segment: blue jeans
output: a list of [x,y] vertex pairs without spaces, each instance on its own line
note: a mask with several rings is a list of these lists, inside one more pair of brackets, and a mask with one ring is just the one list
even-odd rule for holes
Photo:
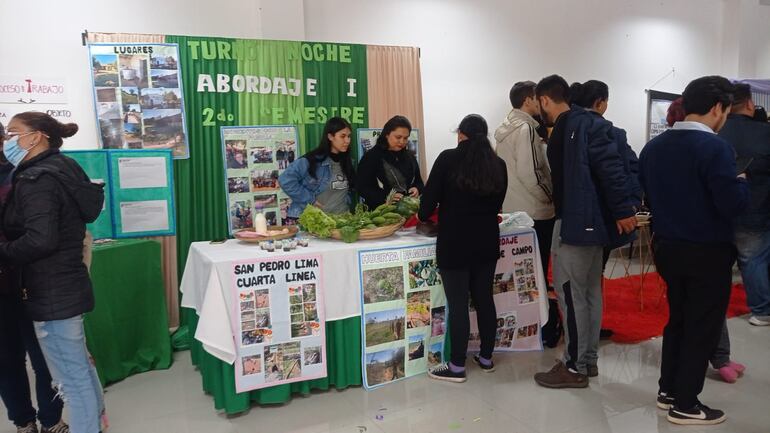
[[54,381],[57,385],[69,412],[70,429],[72,433],[98,433],[100,429],[100,416],[103,409],[103,400],[101,386],[95,369],[89,360],[88,352],[86,348],[82,315],[68,319],[40,322],[34,322],[35,329],[41,348],[46,359]]
[[764,232],[754,232],[735,229],[735,244],[738,251],[738,262],[746,292],[748,305],[753,315],[758,316],[770,316],[770,280],[768,270],[768,264],[770,260],[770,231]]
[[[63,404],[52,387],[52,378],[34,332],[32,321],[26,315],[20,297],[1,295],[0,300],[0,396],[7,410],[9,419],[17,426],[24,426],[37,420],[45,427],[51,427],[61,420]],[[26,357],[27,353],[35,374],[35,385],[38,407],[37,413],[32,403],[29,378],[27,372]]]

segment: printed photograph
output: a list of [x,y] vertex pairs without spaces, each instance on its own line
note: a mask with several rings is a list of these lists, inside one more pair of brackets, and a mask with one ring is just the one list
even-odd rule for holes
[[290,343],[286,343],[282,345],[284,368],[284,376],[286,380],[300,377],[302,373],[301,348],[299,342],[294,342]]
[[526,277],[525,287],[529,290],[537,290],[537,284],[536,279],[534,275],[530,275]]
[[248,331],[242,331],[242,345],[245,346],[257,344],[264,344],[265,340],[263,333],[258,329],[254,330]]
[[251,331],[256,329],[256,322],[252,320],[250,321],[246,321],[242,322],[241,326],[241,330],[244,331]]
[[146,88],[141,90],[141,106],[145,109],[182,109],[182,97],[180,89],[172,88]]
[[409,361],[411,361],[424,358],[425,354],[425,350],[424,339],[422,335],[417,335],[409,338],[408,357]]
[[246,140],[225,140],[225,150],[226,164],[228,169],[244,169],[248,168],[247,153],[247,145]]
[[301,294],[297,294],[299,295],[290,295],[289,300],[291,305],[292,304],[302,304],[303,302],[303,298]]
[[273,153],[272,149],[265,147],[255,147],[250,150],[251,159],[250,160],[252,164],[269,164],[273,163]]
[[145,147],[162,148],[175,148],[184,146],[183,120],[181,109],[143,109],[144,128],[145,126],[144,134]]
[[305,284],[302,286],[303,292],[303,294],[305,302],[315,302],[316,300],[316,285],[315,283],[311,283],[309,284]]
[[119,83],[118,74],[118,62],[117,55],[111,54],[96,54],[91,56],[95,87],[118,87]]
[[100,134],[102,138],[102,147],[106,149],[119,149],[123,147],[123,132],[122,121],[119,119],[115,120],[101,119],[100,117],[99,122]]
[[291,337],[294,338],[306,337],[311,335],[312,331],[305,321],[298,323],[291,323]]
[[321,326],[320,322],[316,321],[310,321],[305,323],[308,325],[311,330],[313,336],[319,336],[321,332]]
[[254,195],[254,204],[255,208],[262,208],[262,209],[275,207],[278,203],[277,194],[269,194],[265,195]]
[[496,323],[496,328],[499,329],[504,327],[505,325],[505,319],[502,317],[498,317]]
[[498,273],[500,274],[495,274],[493,282],[493,295],[509,292],[514,290],[515,288],[513,281],[513,273]]
[[144,55],[119,55],[120,69],[120,81],[122,87],[131,87],[144,88],[148,87],[148,57]]
[[233,230],[253,227],[253,222],[251,200],[246,200],[244,201],[236,201],[231,204],[230,212],[231,216],[231,222]]
[[253,311],[245,311],[241,312],[241,320],[242,322],[249,321],[255,321],[256,318],[255,311],[251,310]]
[[432,337],[444,335],[446,331],[445,318],[446,310],[446,306],[439,306],[431,309],[431,335]]
[[407,294],[407,328],[410,329],[422,327],[430,325],[431,312],[430,299],[430,290],[423,290],[425,291],[412,292]]
[[515,275],[517,277],[524,276],[525,272],[524,265],[523,261],[519,261],[514,263]]
[[131,124],[136,124],[141,126],[142,122],[141,106],[132,104],[125,108],[124,107],[123,119],[124,123]]
[[275,153],[274,157],[278,164],[279,170],[285,170],[291,162],[293,162],[296,157],[296,151],[295,142],[292,138],[291,140],[287,140],[276,142]]
[[251,310],[251,311],[255,310],[255,304],[253,300],[249,301],[245,301],[240,303],[240,308],[241,312],[247,311]]
[[290,207],[291,203],[291,199],[287,198],[282,198],[284,199],[280,199],[280,205],[279,203],[282,225],[288,225],[288,208]]
[[426,288],[441,284],[441,280],[435,260],[422,260],[420,261],[410,262],[408,266],[409,272],[409,283],[411,289],[422,288]]
[[515,327],[517,323],[516,314],[514,313],[510,313],[506,315],[505,320],[505,327]]
[[251,170],[251,179],[253,191],[270,190],[274,190],[279,188],[278,181],[279,174],[277,170]]
[[291,324],[295,324],[304,322],[305,320],[304,315],[303,313],[300,313],[296,314],[291,314]]
[[128,142],[141,141],[142,135],[142,128],[140,123],[131,123],[123,122],[124,132],[124,139]]
[[433,367],[438,365],[443,362],[443,343],[436,343],[431,345],[428,353],[428,368]]
[[304,313],[306,320],[311,321],[319,320],[316,304],[315,302],[304,303]]
[[177,57],[175,53],[169,52],[172,50],[160,50],[160,52],[157,52],[150,55],[150,63],[151,69],[161,69],[176,70],[178,67],[178,61]]
[[153,87],[170,88],[179,88],[179,82],[178,75],[176,70],[152,69],[150,72],[152,85]]
[[539,292],[532,290],[534,291],[523,291],[518,293],[519,304],[524,305],[533,303],[537,301],[539,297]]
[[281,345],[264,346],[265,379],[265,381],[268,383],[284,380],[284,367],[283,352],[281,349]]
[[253,301],[255,298],[254,292],[252,291],[244,291],[246,292],[241,292],[239,293],[239,297],[241,302],[249,301]]
[[299,314],[304,312],[304,309],[303,304],[299,303],[301,304],[294,304],[290,305],[290,314]]
[[256,323],[258,328],[271,328],[270,308],[262,308],[264,309],[259,309],[255,311],[255,317]]
[[517,339],[520,339],[525,338],[529,335],[527,335],[528,331],[528,326],[522,326],[524,327],[519,327],[517,330]]
[[96,96],[97,102],[117,102],[117,96],[115,88],[96,88]]
[[534,274],[535,272],[534,263],[534,259],[530,258],[524,260],[524,269],[526,274]]
[[244,376],[256,374],[262,372],[262,359],[261,355],[255,355],[253,356],[247,356],[242,358],[242,368]]
[[363,271],[364,303],[367,304],[403,299],[404,293],[403,268],[399,266],[392,267],[373,269]]
[[384,311],[369,313],[365,314],[365,325],[366,347],[374,346],[385,343],[401,340],[405,338],[404,309],[393,309]]
[[247,177],[232,177],[228,179],[228,191],[230,194],[241,193],[249,193],[249,181]]
[[277,217],[277,213],[274,211],[269,211],[271,212],[266,212],[264,213],[266,220],[268,226],[273,226],[278,225]]
[[304,360],[305,358],[304,364],[305,366],[312,365],[320,364],[322,361],[322,346],[311,346],[304,348]]
[[369,353],[366,354],[366,366],[367,380],[369,385],[376,385],[396,380],[405,377],[405,358],[404,347],[400,348]]
[[123,87],[120,90],[121,102],[126,112],[129,105],[139,105],[139,89],[136,87]]
[[112,120],[121,120],[121,110],[120,105],[116,102],[98,102],[97,105],[97,114],[99,119]]
[[256,308],[267,308],[270,306],[269,297],[269,289],[262,289],[254,291],[256,298]]
[[515,328],[504,328],[502,331],[502,336],[500,342],[500,346],[503,347],[510,347],[515,337]]

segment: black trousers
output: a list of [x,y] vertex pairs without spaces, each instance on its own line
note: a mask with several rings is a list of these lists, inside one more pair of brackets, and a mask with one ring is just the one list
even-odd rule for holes
[[[555,218],[545,220],[534,220],[534,228],[536,232],[540,253],[540,257],[544,274],[547,276],[549,263],[551,254],[551,248],[553,235],[553,231],[555,222]],[[554,290],[549,285],[548,290]]]
[[[25,316],[23,302],[16,296],[0,295],[0,396],[8,412],[9,419],[17,426],[24,426],[38,419],[46,427],[51,427],[61,420],[63,403],[52,387],[52,379],[35,334],[32,321]],[[36,379],[36,393],[39,410],[37,414],[31,402],[30,385],[25,361],[28,352]]]
[[732,284],[732,267],[736,258],[736,252],[732,244],[713,244],[709,245],[657,240],[653,248],[657,269],[667,284],[670,319],[664,330],[662,353],[661,376],[659,381],[660,391],[667,393],[675,398],[676,406],[686,410],[698,403],[697,396],[702,392],[709,360],[713,355],[721,336]]
[[478,327],[481,341],[480,356],[490,360],[494,349],[496,330],[496,322],[497,316],[492,291],[496,262],[491,262],[460,269],[440,269],[449,312],[449,329],[451,340],[451,351],[450,360],[455,366],[464,367],[470,330],[470,324],[468,308],[470,296],[476,311]]

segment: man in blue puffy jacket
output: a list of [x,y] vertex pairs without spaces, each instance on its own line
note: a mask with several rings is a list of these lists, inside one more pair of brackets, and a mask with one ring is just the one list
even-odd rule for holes
[[628,179],[612,131],[612,124],[580,107],[569,104],[569,86],[561,76],[553,75],[541,80],[535,89],[544,119],[554,126],[548,145],[547,155],[552,172],[553,194],[556,216],[552,245],[554,282],[564,317],[566,349],[563,358],[550,371],[536,374],[535,381],[542,386],[550,388],[584,388],[588,386],[588,377],[598,376],[598,349],[602,312],[602,299],[601,288],[603,247],[609,245],[615,237],[612,233],[625,234],[633,232],[636,227],[634,202],[627,186]]

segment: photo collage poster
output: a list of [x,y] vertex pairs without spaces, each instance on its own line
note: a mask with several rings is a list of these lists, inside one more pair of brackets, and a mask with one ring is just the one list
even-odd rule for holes
[[228,208],[230,233],[240,230],[254,227],[254,217],[260,209],[265,215],[268,225],[285,225],[291,199],[280,189],[278,178],[289,165],[300,156],[297,130],[296,126],[256,126],[252,127],[222,127],[222,143],[226,177],[226,191],[228,199]]
[[397,380],[424,373],[430,368],[443,362],[444,341],[446,330],[446,302],[441,279],[436,263],[435,243],[417,246],[388,249],[359,251],[359,263],[362,297],[362,342],[364,385],[368,390]]
[[[358,128],[357,131],[358,153],[358,160],[360,161],[366,151],[367,151],[374,147],[379,136],[382,130],[381,129],[363,128]],[[407,147],[417,160],[419,160],[418,149],[419,151],[419,129],[413,127],[408,140]]]
[[234,262],[232,280],[232,316],[231,324],[237,348],[237,357],[235,361],[235,380],[237,393],[294,382],[326,377],[325,317],[320,255],[298,255],[276,259],[266,259]]
[[[500,242],[501,255],[497,263],[493,283],[493,293],[497,314],[497,330],[495,340],[495,351],[519,351],[542,350],[542,342],[540,333],[541,303],[546,295],[545,283],[534,231],[531,232],[507,235],[501,233]],[[476,320],[476,313],[471,302],[469,306],[470,314],[470,331],[468,351],[480,351],[480,337]]]
[[178,46],[174,44],[89,44],[90,59],[98,129],[102,148],[107,149],[171,149],[175,159],[189,158],[185,121],[182,82],[179,66]]

